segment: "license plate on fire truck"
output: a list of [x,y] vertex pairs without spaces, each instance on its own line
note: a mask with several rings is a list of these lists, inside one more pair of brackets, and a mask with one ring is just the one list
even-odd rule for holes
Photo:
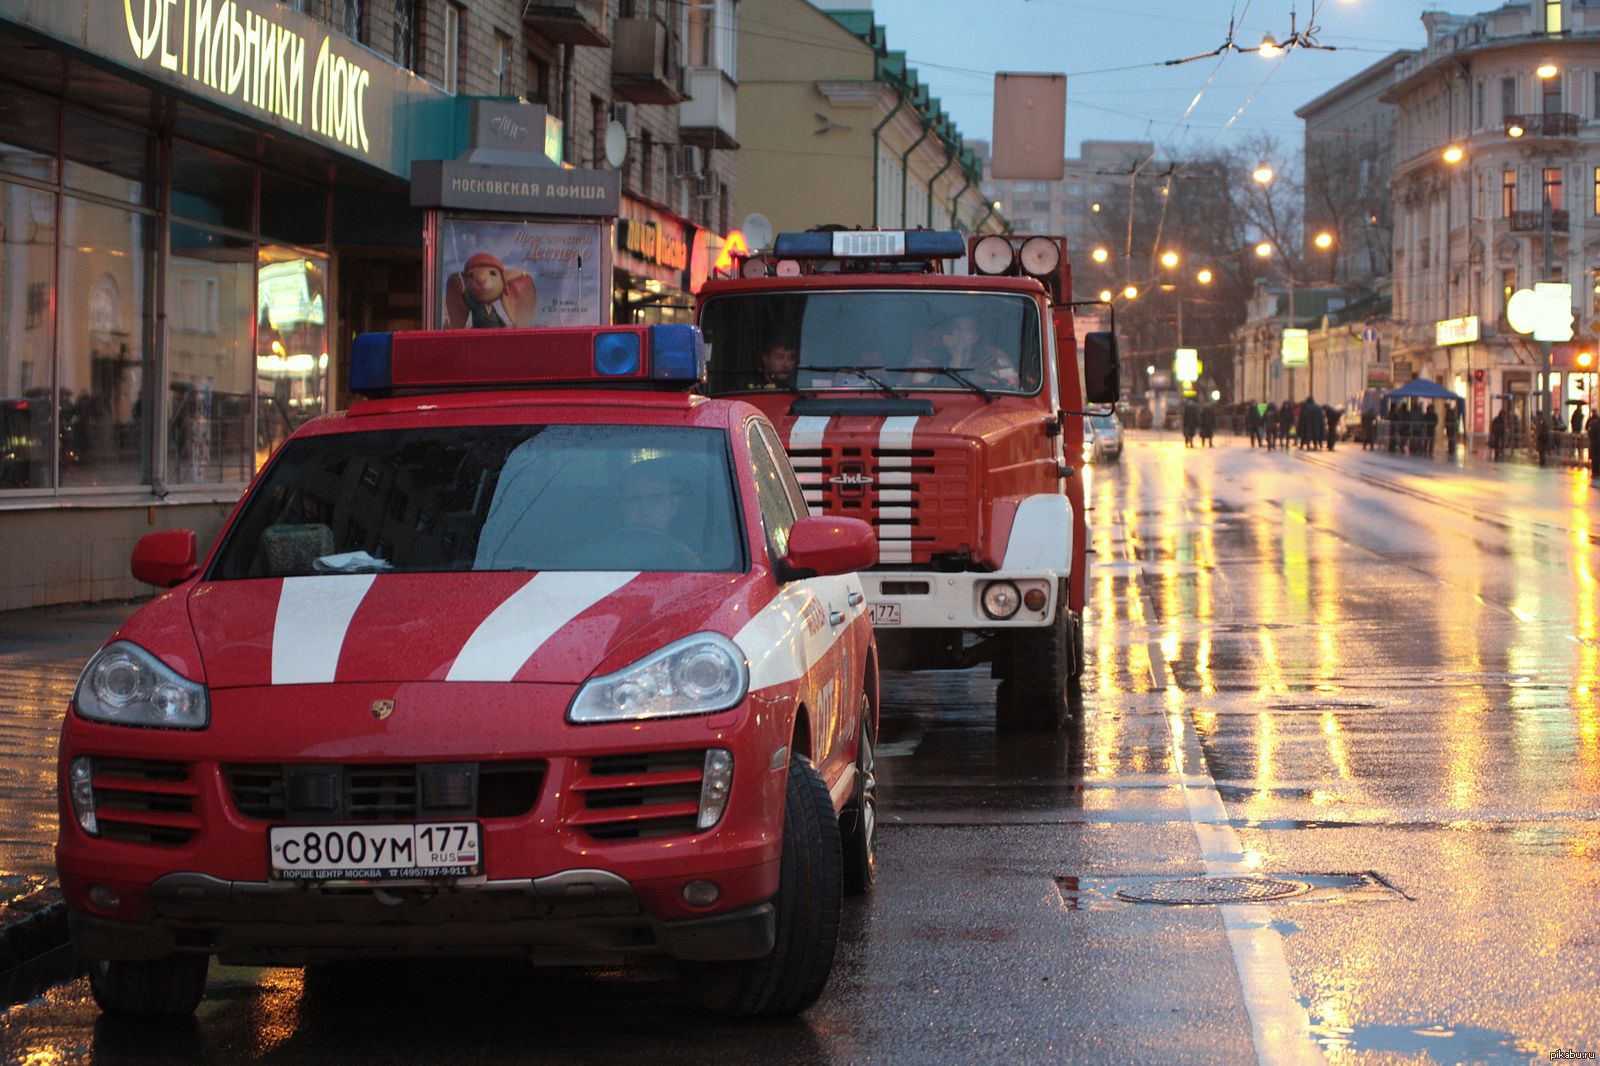
[[291,826],[269,829],[270,862],[273,878],[286,880],[371,879],[405,879],[476,876],[482,871],[479,825],[474,822],[438,822],[430,823]]
[[875,626],[901,625],[901,608],[899,604],[893,603],[873,603],[871,607],[871,623]]

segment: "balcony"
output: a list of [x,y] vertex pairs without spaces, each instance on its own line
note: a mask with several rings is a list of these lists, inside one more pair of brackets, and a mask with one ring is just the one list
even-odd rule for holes
[[[1510,228],[1513,233],[1538,233],[1543,231],[1543,211],[1516,211],[1510,215]],[[1550,211],[1552,232],[1565,234],[1569,227],[1569,212],[1565,209]]]
[[1521,137],[1567,139],[1575,138],[1578,134],[1579,118],[1575,113],[1536,113],[1509,116],[1505,124],[1507,137]]
[[666,25],[653,18],[619,18],[615,24],[615,38],[612,53],[612,88],[616,99],[642,104],[675,104],[683,100],[677,42]]
[[690,98],[680,105],[680,138],[683,143],[707,149],[737,149],[739,145],[736,139],[736,85],[717,67],[692,67],[685,70],[686,89]]
[[606,15],[606,0],[530,0],[525,7],[523,22],[528,28],[555,43],[583,46],[607,47],[612,43],[605,33]]

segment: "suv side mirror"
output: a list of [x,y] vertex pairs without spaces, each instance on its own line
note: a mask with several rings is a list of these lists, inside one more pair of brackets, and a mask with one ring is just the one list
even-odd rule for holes
[[1106,403],[1116,403],[1120,398],[1120,362],[1117,338],[1114,332],[1091,332],[1084,335],[1083,361],[1085,378],[1084,385],[1085,402],[1093,404]]
[[799,518],[790,529],[787,554],[783,560],[784,567],[794,576],[830,576],[856,572],[870,567],[878,561],[877,541],[871,525],[860,519],[823,515]]
[[179,529],[147,534],[136,543],[131,560],[131,572],[138,581],[164,588],[173,587],[189,579],[199,570],[195,530]]

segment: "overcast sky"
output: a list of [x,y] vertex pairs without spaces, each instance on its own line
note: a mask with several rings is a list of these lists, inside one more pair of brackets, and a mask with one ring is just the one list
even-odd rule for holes
[[[873,0],[877,21],[887,27],[889,48],[904,51],[967,137],[987,138],[992,124],[992,77],[995,70],[1067,72],[1067,147],[1072,157],[1083,139],[1147,139],[1156,141],[1170,158],[1202,149],[1221,136],[1223,146],[1249,132],[1271,132],[1298,148],[1302,128],[1292,111],[1395,49],[1421,47],[1421,12],[1442,6],[1423,0],[1196,0]],[[1291,6],[1297,8],[1302,32],[1311,8],[1317,7],[1318,40],[1337,51],[1294,51],[1273,62],[1248,53],[1201,60],[1175,67],[1161,66],[1162,61],[1211,51],[1225,39],[1231,12],[1244,15],[1235,35],[1240,44],[1255,47],[1268,31],[1281,41],[1289,32]],[[1499,6],[1495,0],[1444,8],[1470,14]],[[1210,76],[1212,80],[1191,115],[1182,117]],[[1239,117],[1225,133],[1224,127],[1237,112]]]

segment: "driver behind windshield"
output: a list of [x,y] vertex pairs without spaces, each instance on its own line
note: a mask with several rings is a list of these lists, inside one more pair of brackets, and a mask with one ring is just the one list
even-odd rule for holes
[[[916,364],[945,367],[959,372],[974,383],[985,387],[1015,389],[1019,384],[1017,363],[1009,353],[989,342],[980,329],[977,315],[962,312],[933,326],[920,337],[916,347]],[[913,376],[912,384],[924,384],[936,380],[937,375],[924,373]]]

